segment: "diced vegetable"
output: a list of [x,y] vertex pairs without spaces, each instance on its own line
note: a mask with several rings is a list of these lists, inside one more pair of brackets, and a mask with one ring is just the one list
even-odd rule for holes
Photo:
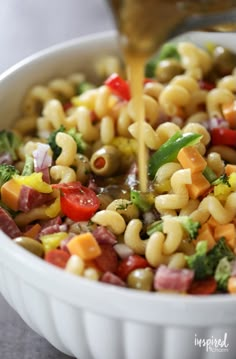
[[176,159],[179,152],[183,147],[187,146],[191,146],[199,142],[202,136],[198,134],[192,133],[186,133],[182,134],[181,132],[177,132],[165,142],[151,157],[149,161],[149,174],[152,179],[154,178],[157,171],[160,167],[166,163],[173,161]]
[[17,158],[17,152],[16,152],[19,147],[21,143],[21,139],[15,132],[7,130],[1,130],[0,133],[0,154],[5,153],[9,153],[12,159],[12,161],[15,161]]
[[102,251],[95,238],[90,232],[86,232],[88,233],[83,233],[75,236],[69,241],[67,245],[68,249],[71,254],[75,254],[82,258],[84,260],[90,260],[95,258],[101,255]]
[[188,291],[188,294],[197,295],[209,295],[215,293],[217,288],[217,283],[214,277],[210,277],[203,280],[193,281]]
[[180,60],[180,56],[177,49],[177,45],[175,43],[171,43],[171,42],[163,45],[158,55],[150,60],[151,61],[147,62],[145,70],[145,76],[149,78],[150,76],[151,78],[155,76],[155,72],[156,68],[157,67],[159,62],[166,59],[173,59]]
[[213,170],[207,165],[202,172],[202,173],[205,177],[209,183],[211,183],[217,179],[217,176]]
[[218,263],[222,258],[227,257],[229,261],[235,259],[235,255],[227,245],[224,238],[221,238],[211,250],[207,254],[208,245],[207,240],[198,242],[196,248],[196,253],[190,256],[186,256],[187,266],[193,270],[195,274],[195,279],[198,280],[204,279],[213,275]]
[[94,88],[96,86],[91,83],[86,81],[84,81],[80,83],[77,87],[77,95],[80,95],[85,92],[89,90]]
[[216,270],[214,276],[215,279],[217,283],[218,289],[225,292],[227,291],[228,281],[232,271],[232,262],[229,261],[227,257],[223,257],[219,262],[216,268]]
[[211,137],[212,145],[217,145],[236,146],[236,130],[226,128],[220,127],[222,128],[213,128],[211,131]]
[[131,190],[131,197],[130,197],[133,204],[135,204],[141,211],[145,212],[149,211],[152,207],[154,203],[154,198],[153,194],[149,192],[144,192],[146,193],[136,190]]
[[105,81],[105,85],[109,87],[111,89],[112,93],[120,97],[121,99],[129,101],[130,99],[130,91],[129,84],[117,74],[115,73],[114,73]]
[[34,171],[34,160],[32,156],[28,155],[27,156],[26,154],[25,159],[24,167],[21,174],[22,176],[26,176],[31,175]]
[[39,192],[44,193],[51,193],[52,191],[52,186],[47,183],[43,181],[41,172],[37,173],[35,172],[30,175],[25,176],[19,175],[14,175],[13,178],[14,181],[19,184],[22,185],[28,186],[34,189]]
[[61,125],[58,129],[50,133],[49,137],[48,138],[48,143],[53,153],[53,160],[56,160],[59,156],[61,153],[62,149],[56,143],[56,137],[57,133],[62,132],[64,132],[69,135],[75,140],[77,147],[77,153],[82,153],[84,152],[86,148],[86,144],[84,140],[82,138],[82,134],[78,132],[77,132],[76,128],[72,128],[67,131],[63,125]]
[[59,233],[54,233],[46,235],[41,236],[40,239],[43,245],[45,253],[46,253],[51,250],[54,249],[58,248],[60,245],[61,241],[68,237],[68,234],[64,232],[57,232]]
[[[197,221],[193,221],[189,216],[180,216],[182,215],[174,217],[176,218],[174,219],[181,224],[186,232],[189,234],[190,239],[194,239],[197,237],[198,233],[198,231],[201,226],[200,222]],[[163,220],[158,220],[160,221],[153,222],[147,229],[147,233],[149,236],[157,231],[163,232]]]
[[14,175],[19,174],[19,172],[14,166],[7,164],[0,164],[0,187],[2,187],[2,185],[11,179]]

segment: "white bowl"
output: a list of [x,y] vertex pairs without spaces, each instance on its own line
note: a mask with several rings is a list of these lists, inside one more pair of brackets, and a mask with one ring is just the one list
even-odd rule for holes
[[[0,290],[7,301],[33,330],[45,338],[60,351],[80,359],[182,359],[219,358],[235,358],[236,346],[234,335],[236,328],[236,297],[228,295],[216,295],[207,297],[175,295],[142,292],[90,281],[69,274],[39,259],[13,243],[5,234],[0,233]],[[118,53],[117,35],[113,32],[77,39],[51,48],[25,60],[0,76],[0,115],[1,127],[9,125],[19,112],[19,105],[26,90],[36,83],[42,83],[58,75],[65,75],[79,69],[87,72],[91,70],[91,65],[97,56],[106,53]],[[183,38],[199,44],[210,40],[233,49],[236,38],[235,34],[225,35],[190,33]],[[215,341],[211,347],[200,347],[199,339]],[[222,348],[216,347],[215,340],[222,340]]]

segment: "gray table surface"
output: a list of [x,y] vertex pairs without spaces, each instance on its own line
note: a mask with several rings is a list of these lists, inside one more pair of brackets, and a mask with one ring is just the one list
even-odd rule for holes
[[[112,29],[114,25],[107,8],[105,0],[42,0],[38,1],[32,0],[2,0],[0,14],[0,73],[19,61],[35,52],[55,44],[74,38],[91,33],[100,32]],[[43,339],[33,332],[10,307],[0,295],[0,359],[65,359],[69,357],[60,353]]]

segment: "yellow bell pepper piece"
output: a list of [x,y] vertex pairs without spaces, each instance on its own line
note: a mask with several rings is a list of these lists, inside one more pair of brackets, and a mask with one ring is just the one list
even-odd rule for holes
[[51,186],[47,183],[43,181],[41,172],[35,173],[37,172],[35,172],[30,175],[26,176],[16,175],[13,176],[14,181],[21,185],[25,185],[30,187],[42,193],[51,193],[53,190]]
[[53,249],[56,249],[60,244],[62,240],[68,237],[68,234],[65,232],[57,232],[55,233],[41,236],[40,238],[42,242],[44,249],[45,252],[47,252]]
[[236,191],[236,172],[234,172],[230,174],[228,181],[231,187],[232,192],[233,191]]
[[51,218],[53,218],[59,215],[61,211],[60,198],[59,196],[51,205],[47,207],[45,211],[46,215],[50,217]]
[[214,188],[214,196],[218,198],[220,200],[226,200],[228,196],[231,192],[231,187],[230,187],[226,184],[221,183],[221,184],[216,185]]

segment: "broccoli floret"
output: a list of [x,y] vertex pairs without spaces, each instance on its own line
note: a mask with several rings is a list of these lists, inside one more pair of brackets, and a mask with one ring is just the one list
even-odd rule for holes
[[155,71],[160,61],[167,59],[174,58],[172,59],[180,60],[180,56],[178,52],[176,44],[172,43],[167,43],[163,45],[158,55],[150,60],[146,65],[145,72],[145,76],[149,78],[151,78],[155,76]]
[[199,241],[196,247],[196,251],[193,255],[189,256],[186,256],[186,258],[187,264],[190,269],[194,270],[195,275],[195,279],[203,279],[213,274],[213,271],[211,263],[209,261],[207,254],[207,241]]
[[234,259],[235,255],[227,245],[224,238],[222,237],[211,250],[207,254],[207,241],[201,241],[197,243],[196,249],[196,253],[190,256],[186,256],[187,265],[190,269],[194,270],[195,274],[195,279],[203,279],[209,276],[213,276],[216,268],[220,260],[225,257],[230,261]]
[[48,143],[51,148],[53,152],[53,159],[54,161],[58,158],[61,153],[62,149],[56,143],[56,137],[57,133],[62,132],[69,134],[76,142],[77,146],[77,152],[79,153],[83,153],[86,147],[86,144],[82,138],[82,134],[78,132],[77,132],[75,128],[73,128],[67,131],[63,125],[62,124],[59,128],[51,133],[48,139]]
[[62,124],[58,129],[50,133],[49,137],[48,138],[48,143],[52,150],[53,154],[53,160],[56,160],[59,156],[61,152],[61,147],[59,147],[56,143],[56,137],[57,133],[61,132],[65,132],[65,128]]
[[76,91],[77,95],[81,95],[83,93],[94,88],[95,88],[95,84],[94,86],[92,83],[85,81],[83,82],[81,82],[77,87]]
[[143,192],[136,190],[131,190],[130,198],[132,203],[136,205],[141,211],[145,212],[149,211],[152,207],[154,203],[154,198],[152,193],[148,192]]
[[1,189],[2,185],[11,179],[13,175],[18,174],[19,174],[19,172],[14,166],[6,164],[0,164],[0,187]]
[[209,259],[211,262],[214,269],[214,271],[217,266],[219,261],[224,257],[228,258],[229,261],[231,261],[235,258],[235,254],[232,251],[227,245],[224,237],[221,237],[214,247],[208,252],[208,255]]
[[189,235],[191,239],[195,239],[197,237],[198,233],[198,231],[201,226],[200,222],[196,221],[193,221],[190,217],[186,216],[180,216],[176,217],[176,220],[181,223],[181,224],[186,231]]
[[15,132],[7,130],[1,130],[0,133],[0,154],[7,153],[9,153],[13,161],[14,161],[17,159],[17,155],[16,151],[19,147],[21,143],[21,139]]
[[[189,235],[189,236],[191,239],[195,239],[197,237],[198,233],[198,229],[199,229],[201,225],[200,222],[194,221],[189,217],[187,216],[179,216],[173,218],[180,223]],[[147,232],[148,236],[157,231],[163,231],[163,220],[160,220],[153,223],[149,226],[148,227]]]
[[216,268],[214,276],[215,280],[216,280],[218,289],[225,292],[227,291],[227,288],[228,280],[231,274],[232,270],[232,262],[229,261],[227,257],[223,257],[219,262]]
[[231,187],[230,183],[229,182],[229,176],[225,174],[222,175],[218,178],[212,182],[212,185],[216,185],[223,184],[228,185],[226,186]]
[[86,144],[84,140],[82,138],[82,134],[76,131],[76,128],[71,128],[71,129],[67,131],[67,135],[68,133],[75,141],[77,145],[77,153],[84,153],[84,152],[86,148]]

